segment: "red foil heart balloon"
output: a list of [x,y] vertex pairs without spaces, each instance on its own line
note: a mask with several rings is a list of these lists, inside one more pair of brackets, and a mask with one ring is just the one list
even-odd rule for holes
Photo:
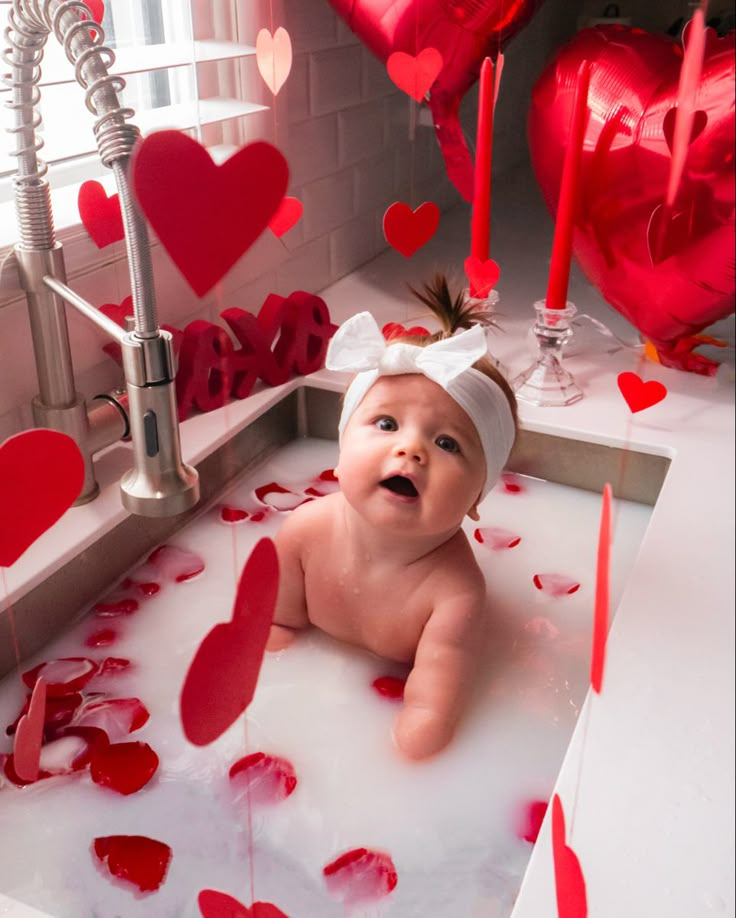
[[579,32],[546,68],[534,88],[528,123],[531,157],[536,176],[551,213],[556,209],[576,76],[581,61],[592,61],[588,119],[580,178],[580,207],[575,221],[573,251],[587,276],[609,302],[653,343],[662,364],[711,376],[717,368],[716,363],[692,350],[699,345],[698,332],[734,311],[735,274],[734,267],[734,33],[719,39],[712,33],[708,36],[690,143],[675,206],[677,225],[661,258],[652,259],[649,230],[653,213],[664,202],[671,163],[672,123],[683,53],[680,45],[669,38],[619,26],[601,26]]
[[442,69],[429,90],[429,104],[448,176],[463,197],[470,202],[473,196],[473,164],[463,136],[458,116],[461,99],[478,77],[483,59],[487,56],[496,57],[505,45],[530,19],[545,0],[444,0],[329,0],[330,4],[375,55],[384,63],[396,51],[415,57],[428,48],[436,49],[442,57]]

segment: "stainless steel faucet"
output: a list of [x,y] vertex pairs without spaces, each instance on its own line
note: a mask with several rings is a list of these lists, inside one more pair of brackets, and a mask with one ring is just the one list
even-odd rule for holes
[[[33,401],[34,424],[66,432],[77,441],[85,462],[85,482],[78,504],[94,499],[99,489],[94,473],[92,454],[131,433],[135,465],[121,479],[121,502],[134,514],[156,517],[178,514],[196,504],[199,498],[198,472],[182,462],[175,394],[175,362],[170,334],[158,327],[147,227],[132,198],[126,177],[131,154],[141,132],[129,120],[135,112],[120,105],[119,94],[126,81],[108,72],[116,57],[105,45],[102,25],[94,22],[89,8],[79,0],[13,0],[4,34],[9,46],[2,56],[12,72],[3,78],[12,91],[12,101],[5,103],[14,111],[17,167],[14,183],[19,240],[15,250],[21,284],[27,298],[40,392]],[[85,93],[86,105],[97,118],[93,127],[101,162],[113,171],[121,207],[132,290],[134,327],[125,331],[67,286],[61,242],[56,241],[46,166],[37,155],[44,142],[38,137],[41,64],[46,39],[52,31],[62,46]],[[97,397],[88,407],[76,391],[64,302],[81,312],[121,344],[127,398],[113,394]]]

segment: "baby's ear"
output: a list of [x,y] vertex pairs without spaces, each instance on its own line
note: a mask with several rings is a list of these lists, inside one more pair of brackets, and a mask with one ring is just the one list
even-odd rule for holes
[[467,513],[468,517],[475,522],[479,522],[480,518],[477,507],[480,497],[470,508]]

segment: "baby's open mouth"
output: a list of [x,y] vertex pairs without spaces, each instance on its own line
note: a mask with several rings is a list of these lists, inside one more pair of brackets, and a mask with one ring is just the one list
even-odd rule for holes
[[381,487],[383,487],[398,495],[408,497],[418,497],[418,492],[415,486],[411,480],[400,475],[394,475],[380,482]]

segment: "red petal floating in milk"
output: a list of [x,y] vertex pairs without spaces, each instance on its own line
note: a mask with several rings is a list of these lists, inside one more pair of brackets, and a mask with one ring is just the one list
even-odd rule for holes
[[482,528],[476,528],[474,532],[474,538],[486,547],[492,550],[498,551],[515,547],[520,543],[521,537],[514,533],[505,529],[493,527],[484,527]]
[[252,514],[250,518],[249,522],[254,523],[261,522],[267,518],[269,511],[267,510],[263,510]]
[[137,599],[130,597],[126,597],[116,598],[111,596],[100,601],[94,606],[94,610],[97,616],[102,617],[115,617],[134,614],[139,608],[139,603]]
[[[95,729],[64,727],[54,739],[42,746],[41,751],[38,776],[39,780],[55,776],[68,775],[86,768],[90,761],[94,747],[98,744],[107,744],[107,738],[103,731]],[[5,764],[5,774],[11,781],[19,786],[24,786],[29,783],[18,775],[15,770],[14,755],[9,755]]]
[[534,574],[533,581],[536,588],[553,596],[558,597],[574,593],[579,589],[580,583],[566,576],[554,573]]
[[230,768],[229,777],[236,790],[247,790],[249,801],[264,804],[278,803],[292,794],[297,784],[297,777],[293,766],[287,759],[257,752],[240,759]]
[[520,838],[533,844],[537,840],[548,805],[547,801],[536,800],[526,804],[523,815],[518,828],[517,833]]
[[112,628],[101,629],[90,634],[85,641],[85,645],[93,648],[107,646],[115,642],[118,636],[117,632],[113,629]]
[[229,895],[213,890],[202,890],[198,896],[198,903],[202,918],[289,918],[286,914],[271,903],[261,902],[254,902],[251,907],[247,907]]
[[138,698],[132,697],[128,698],[88,702],[77,713],[73,722],[73,726],[96,727],[104,731],[112,742],[116,742],[143,726],[148,721],[150,714]]
[[508,493],[522,493],[526,490],[517,475],[510,473],[502,473],[501,478],[502,489]]
[[98,677],[109,675],[114,675],[126,670],[131,666],[131,661],[125,658],[106,657],[102,662],[98,673]]
[[395,676],[384,676],[376,678],[372,683],[372,686],[377,693],[383,697],[393,700],[402,700],[404,696],[404,689],[406,680]]
[[203,559],[193,552],[172,545],[162,545],[151,554],[148,561],[164,574],[167,579],[179,583],[191,580],[203,572],[205,568],[205,563]]
[[42,663],[22,674],[22,680],[28,688],[33,689],[37,679],[42,676],[47,685],[47,694],[51,697],[74,693],[82,689],[98,670],[97,663],[87,658],[75,657],[54,660]]
[[329,482],[337,482],[338,480],[335,474],[334,469],[323,470],[318,476],[319,480]]
[[90,762],[90,773],[93,781],[99,785],[110,788],[120,794],[127,795],[137,792],[148,783],[158,768],[159,760],[157,755],[146,742],[112,743],[95,747]]
[[172,856],[171,848],[162,842],[142,836],[118,835],[94,838],[94,853],[101,862],[106,863],[111,875],[136,885],[142,892],[158,890],[164,879]]
[[[56,730],[70,723],[76,710],[82,702],[82,696],[79,692],[67,695],[47,698],[46,702],[44,720],[44,737],[49,740]],[[6,729],[7,735],[13,735],[22,716],[27,712],[31,696],[28,696],[21,711],[13,724],[9,725]]]
[[235,523],[240,522],[248,518],[249,514],[246,510],[232,506],[227,505],[223,505],[220,514],[222,521],[226,523]]
[[305,497],[279,485],[275,481],[260,487],[255,490],[255,496],[260,502],[273,509],[280,511],[286,511],[295,509],[296,507],[305,502]]
[[323,868],[323,873],[329,894],[347,905],[373,902],[388,895],[397,886],[397,873],[391,857],[387,854],[364,848],[357,848],[345,853]]
[[556,638],[559,634],[559,629],[551,622],[542,616],[538,616],[525,623],[524,628],[525,631],[550,639]]

